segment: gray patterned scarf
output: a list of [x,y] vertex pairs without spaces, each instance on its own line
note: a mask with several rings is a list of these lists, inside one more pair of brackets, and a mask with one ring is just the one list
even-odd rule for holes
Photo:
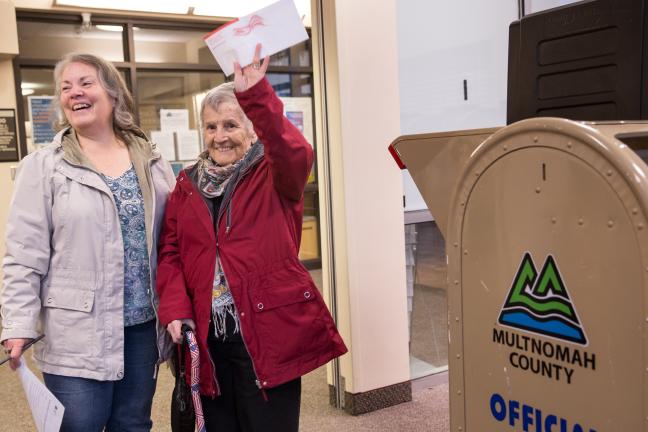
[[198,188],[205,197],[209,199],[222,195],[230,179],[235,172],[240,169],[247,153],[240,159],[233,164],[225,166],[221,166],[212,160],[207,151],[205,151],[199,156],[198,167]]

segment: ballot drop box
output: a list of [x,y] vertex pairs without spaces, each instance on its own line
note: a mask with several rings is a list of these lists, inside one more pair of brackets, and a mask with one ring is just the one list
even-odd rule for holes
[[648,432],[648,167],[641,158],[648,149],[648,122],[587,123],[554,118],[534,118],[502,128],[404,136],[391,143],[390,151],[411,173],[445,239],[448,262],[449,394],[452,432],[516,431],[533,432]]

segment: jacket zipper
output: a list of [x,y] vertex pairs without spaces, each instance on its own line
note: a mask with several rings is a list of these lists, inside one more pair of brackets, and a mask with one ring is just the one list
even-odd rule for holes
[[[241,178],[250,171],[252,167],[256,166],[258,161],[255,162],[242,171],[232,189],[228,201],[221,203],[221,209],[224,203],[227,208],[228,213],[226,231],[228,235],[231,228],[231,215],[230,204],[235,190],[239,183]],[[218,227],[221,218],[225,210],[219,209],[214,232],[216,243],[216,258],[220,267],[221,264],[219,253],[219,244]],[[262,390],[264,398],[267,400],[267,396],[263,390],[253,361],[243,337],[242,336],[243,343],[247,353],[250,358],[255,376],[255,383],[258,388]],[[216,367],[208,349],[207,355],[212,366],[213,376],[212,375],[219,396],[221,394],[220,387],[216,374]],[[209,214],[212,214],[205,202],[201,197],[200,201],[202,202]],[[236,313],[240,315],[233,297],[232,297],[234,306]],[[224,271],[221,266],[226,283],[230,288]],[[191,181],[188,175],[185,172],[186,181]],[[241,335],[243,336],[242,326],[240,326]],[[195,189],[197,187],[192,184]]]
[[[239,328],[243,344],[250,359],[255,377],[255,383],[259,389],[263,392],[264,399],[268,400],[267,399],[258,375],[254,361],[250,353],[244,338],[243,327],[242,322]],[[217,257],[221,271],[229,289],[229,283],[226,276],[220,260],[218,250],[219,248],[217,240]],[[241,316],[238,310],[234,296],[232,296],[232,299],[235,310],[240,319]]]
[[[91,172],[101,176],[101,174],[97,171],[88,167],[74,163],[67,159],[68,158],[63,157],[62,159],[71,166]],[[86,186],[92,187],[100,192],[105,194],[112,202],[116,211],[116,203],[112,194],[105,191],[99,188],[94,187],[90,185]],[[156,364],[156,369],[154,372],[154,379],[157,374],[159,363]],[[158,353],[160,352],[158,342],[156,339],[156,345],[158,349]],[[121,231],[117,234],[121,237]],[[150,254],[149,256],[149,266],[150,264]],[[156,336],[157,334],[157,325],[156,327]],[[119,217],[116,218],[119,220]],[[123,244],[123,237],[122,242]]]
[[[226,205],[226,210],[220,211],[217,217],[216,226],[216,230],[220,222],[222,216],[227,210],[226,221],[226,234],[229,234],[231,227],[231,202],[233,198],[236,189],[242,178],[259,162],[256,161],[241,172],[233,186],[231,190],[230,197],[226,203],[222,203]],[[218,233],[216,231],[216,237],[218,237]]]
[[[157,374],[158,368],[162,361],[162,353],[160,345],[160,339],[159,330],[157,324],[159,321],[158,313],[153,300],[153,293],[151,283],[149,280],[149,299],[153,308],[156,319],[156,324],[155,328],[156,332],[156,346],[158,353],[158,359],[156,363],[156,369],[154,373],[154,379]],[[155,228],[155,190],[152,184],[151,186],[152,204],[152,222],[151,226],[152,234],[153,235]],[[101,174],[94,170],[85,166],[74,163],[65,158],[63,158],[67,163],[77,168],[84,169],[101,176]],[[159,159],[160,156],[149,159],[146,165],[147,173],[152,180],[152,177],[151,167],[153,162]],[[147,240],[147,249],[149,264],[149,274],[151,271],[151,257],[152,245]],[[116,207],[113,196],[100,189],[97,190],[107,195],[113,202]]]
[[[230,197],[227,202],[220,203],[228,208],[222,211],[219,209],[217,218],[216,219],[216,229],[213,231],[216,238],[216,258],[228,288],[231,287],[229,283],[220,259],[220,247],[218,237],[218,227],[223,214],[227,211],[225,234],[229,234],[232,224],[232,217],[231,204],[234,193],[241,180],[259,161],[256,161],[251,164],[240,174],[231,190]],[[252,370],[254,373],[254,382],[263,394],[263,398],[267,401],[267,396],[264,390],[255,366],[254,360],[250,354],[243,332],[243,325],[238,326],[241,333],[241,339],[252,364]],[[236,304],[236,301],[232,295],[232,301],[236,312],[240,319],[241,315]],[[216,371],[215,366],[213,371]],[[218,385],[218,380],[215,381]]]
[[[220,261],[219,252],[218,227],[220,223],[220,220],[224,212],[227,211],[226,224],[226,234],[229,234],[231,227],[231,202],[235,191],[242,178],[257,164],[253,163],[244,170],[240,174],[232,188],[230,198],[226,204],[228,210],[220,211],[219,209],[219,214],[217,218],[215,234],[216,238],[217,256],[222,273],[229,289],[230,286],[226,276],[225,271],[222,265],[222,261]],[[255,377],[255,383],[260,390],[262,391],[264,399],[267,400],[267,396],[263,388],[263,386],[259,378],[256,367],[245,340],[242,322],[239,328],[241,335],[243,344],[250,359]],[[233,305],[240,319],[241,316],[238,310],[234,296],[232,296]]]
[[[212,377],[215,384],[216,385],[217,395],[221,395],[220,386],[216,374],[216,369],[215,364],[212,358],[208,347],[207,351],[207,356],[212,366]],[[211,212],[202,197],[198,197],[203,204],[209,215],[211,215]],[[214,230],[215,237],[217,249],[217,255],[216,259],[218,260],[218,234],[216,230]],[[188,175],[185,172],[185,177],[187,181],[191,182]],[[207,334],[205,339],[208,339],[208,334]],[[213,279],[212,281],[212,290],[213,288]],[[208,340],[205,344],[208,346]],[[209,324],[208,326],[208,333],[209,333]],[[190,191],[190,196],[192,193]],[[196,322],[196,326],[198,325]]]

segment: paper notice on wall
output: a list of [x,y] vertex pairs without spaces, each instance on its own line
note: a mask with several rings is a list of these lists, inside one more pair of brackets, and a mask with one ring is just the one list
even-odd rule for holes
[[174,139],[174,131],[150,131],[151,141],[155,144],[156,148],[164,158],[168,161],[172,161],[176,160],[176,155]]
[[200,152],[201,151],[198,131],[194,129],[195,130],[178,131],[176,134],[178,146],[178,160],[193,160],[197,159]]
[[53,102],[54,96],[27,96],[29,117],[32,127],[32,136],[33,144],[48,144],[52,142],[56,132],[53,125],[54,115]]
[[292,0],[281,0],[256,12],[234,20],[218,28],[204,37],[205,42],[214,56],[224,73],[229,76],[234,72],[234,62],[238,62],[243,67],[252,63],[257,43],[261,43],[262,47],[260,58],[271,55],[306,40],[308,36],[294,4]]
[[183,131],[189,129],[189,109],[160,109],[160,127],[161,131]]
[[36,428],[39,432],[59,432],[65,408],[61,402],[56,398],[34,374],[27,366],[25,361],[21,361],[21,363],[17,370],[18,375],[23,387],[34,421]]
[[312,106],[312,99],[309,97],[280,97],[284,105],[284,114],[291,122],[294,125],[300,130],[308,142],[313,145]]

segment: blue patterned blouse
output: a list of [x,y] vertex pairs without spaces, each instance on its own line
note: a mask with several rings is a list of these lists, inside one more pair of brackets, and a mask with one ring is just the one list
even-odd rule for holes
[[144,203],[137,176],[132,164],[129,169],[117,179],[104,175],[104,179],[113,194],[119,215],[124,247],[124,326],[130,326],[147,322],[155,318],[155,314],[149,297],[150,283],[150,271],[146,237]]

